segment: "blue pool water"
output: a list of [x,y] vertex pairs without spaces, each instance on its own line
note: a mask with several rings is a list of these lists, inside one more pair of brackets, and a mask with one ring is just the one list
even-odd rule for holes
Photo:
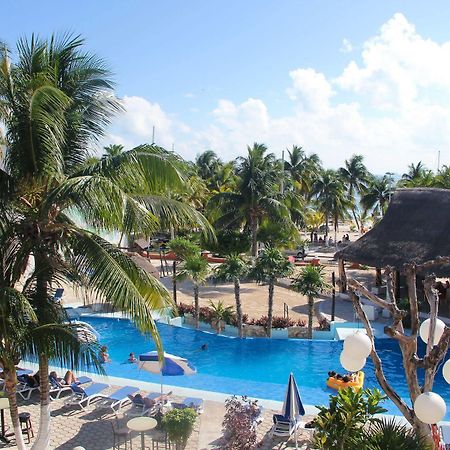
[[[329,370],[343,371],[339,362],[339,356],[342,349],[342,342],[334,341],[281,340],[259,338],[251,339],[234,339],[194,330],[157,324],[166,352],[188,358],[196,366],[198,374],[187,377],[164,377],[165,384],[230,394],[245,395],[261,398],[282,401],[289,373],[293,371],[300,389],[303,402],[311,405],[328,404],[328,397],[333,391],[324,385]],[[156,383],[160,383],[160,377],[138,369],[137,364],[125,363],[130,352],[138,354],[156,349],[151,339],[142,335],[129,320],[91,317],[82,317],[100,333],[100,342],[107,346],[112,362],[104,365],[108,375]],[[379,339],[376,343],[387,379],[402,397],[409,398],[403,372],[401,356],[398,344],[390,339]],[[450,385],[445,382],[440,369],[433,390],[441,395],[447,402],[447,413],[446,420],[450,420]],[[372,361],[368,358],[365,370],[365,387],[379,387],[374,374]],[[399,414],[397,408],[389,401],[383,405],[393,414]],[[205,351],[201,351],[201,346],[206,343],[209,348]]]

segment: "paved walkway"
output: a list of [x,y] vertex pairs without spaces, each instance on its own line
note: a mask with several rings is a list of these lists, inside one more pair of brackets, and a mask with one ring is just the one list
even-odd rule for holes
[[[77,446],[81,446],[88,450],[113,450],[113,424],[123,427],[130,418],[130,406],[123,407],[123,413],[117,417],[108,409],[100,408],[94,403],[84,411],[75,406],[66,406],[64,402],[68,396],[63,396],[62,398],[51,403],[52,411],[50,446],[50,450],[71,450]],[[203,414],[200,415],[196,425],[185,450],[217,450],[221,449],[222,422],[225,412],[224,402],[206,401]],[[295,449],[295,444],[292,439],[287,442],[270,438],[269,432],[271,428],[273,411],[265,408],[263,421],[258,428],[258,448],[263,450],[278,449]],[[37,437],[39,412],[39,394],[34,393],[29,401],[19,400],[19,412],[30,412],[35,435]],[[158,449],[165,449],[163,432],[156,430],[145,434],[145,444],[147,448],[152,448],[152,440],[160,442]],[[299,432],[299,449],[309,449],[309,431]],[[140,435],[134,432],[132,439],[134,449],[140,449]],[[0,448],[17,449],[13,442],[8,445],[0,442]],[[5,414],[6,424],[11,427],[9,413]],[[307,416],[304,420],[310,420],[313,416]],[[181,399],[173,396],[174,402]],[[32,438],[30,447],[36,439]],[[110,391],[116,389],[111,386]],[[147,392],[141,392],[143,396]]]

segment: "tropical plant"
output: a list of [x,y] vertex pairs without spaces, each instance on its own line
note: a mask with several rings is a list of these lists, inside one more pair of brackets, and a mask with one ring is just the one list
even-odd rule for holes
[[162,421],[164,430],[167,432],[168,440],[176,444],[175,445],[176,450],[180,450],[185,448],[188,440],[193,430],[198,417],[197,412],[192,408],[175,408],[164,414]]
[[[41,40],[33,36],[30,40],[19,40],[16,63],[12,63],[7,50],[0,50],[0,119],[4,127],[7,144],[0,176],[0,237],[2,247],[10,249],[6,263],[13,275],[7,280],[11,289],[32,260],[35,268],[25,281],[22,293],[29,301],[35,313],[38,327],[48,328],[54,324],[61,325],[66,318],[51,305],[51,299],[58,284],[65,280],[85,278],[86,288],[101,299],[106,299],[133,319],[141,331],[152,334],[160,351],[162,347],[151,313],[172,304],[168,292],[158,281],[136,266],[128,256],[96,234],[97,230],[150,233],[166,223],[206,223],[200,214],[186,205],[167,200],[158,194],[171,188],[181,188],[183,181],[178,171],[166,157],[164,152],[156,147],[144,146],[87,164],[90,144],[101,136],[112,115],[122,109],[111,92],[112,85],[109,72],[102,61],[82,50],[83,40],[78,37],[65,36],[61,39]],[[33,347],[39,362],[41,406],[39,434],[34,449],[48,449],[50,420],[48,370],[49,357],[62,355],[56,340],[48,336],[44,345]]]
[[279,218],[289,218],[289,210],[278,198],[278,191],[277,182],[280,176],[280,172],[277,161],[272,153],[266,154],[268,148],[264,145],[255,143],[252,147],[248,147],[248,156],[237,158],[237,172],[238,178],[236,192],[221,192],[213,196],[208,203],[210,217],[218,228],[239,228],[246,226],[250,228],[252,239],[252,256],[257,257],[257,233],[262,220],[266,217]]
[[240,281],[249,274],[249,269],[248,264],[238,255],[229,255],[224,263],[217,268],[215,276],[219,280],[230,281],[234,283],[234,292],[236,305],[237,325],[239,337],[243,337],[243,323],[242,306],[240,294]]
[[199,326],[199,316],[200,312],[199,307],[199,286],[205,282],[210,273],[210,268],[208,262],[200,253],[195,253],[197,254],[187,256],[181,264],[179,274],[178,272],[177,278],[181,280],[188,279],[192,280],[193,284],[195,313],[195,325],[197,329]]
[[417,435],[414,429],[398,422],[395,418],[385,418],[377,420],[373,420],[368,429],[364,429],[359,448],[364,448],[368,450],[432,450],[433,446],[423,437]]
[[266,283],[268,284],[268,311],[267,334],[270,338],[272,334],[273,311],[274,293],[275,284],[278,279],[286,277],[293,273],[293,266],[279,250],[271,247],[267,247],[260,254],[257,259],[251,275],[256,281]]
[[402,180],[409,182],[422,178],[427,169],[426,168],[422,161],[420,161],[416,164],[412,163],[408,166],[408,172],[403,174],[402,176]]
[[216,239],[211,239],[206,236],[201,236],[201,243],[202,247],[216,254],[223,256],[246,253],[250,250],[251,242],[251,237],[248,230],[241,230],[226,229],[222,230],[215,230]]
[[338,391],[337,395],[331,395],[328,408],[321,405],[317,406],[319,412],[317,416],[314,420],[315,431],[313,441],[314,448],[318,449],[335,450],[358,450],[363,447],[364,428],[376,420],[373,416],[387,411],[379,405],[385,398],[380,391],[376,389],[372,390],[366,389],[357,391],[352,388],[348,388]]
[[231,322],[233,315],[233,306],[227,306],[220,300],[216,303],[210,301],[211,319],[212,326],[213,325],[218,333],[221,332],[224,325]]
[[265,219],[259,228],[257,236],[258,237],[258,241],[270,246],[282,249],[287,248],[291,249],[296,247],[300,239],[300,234],[296,226],[290,220],[278,222],[273,222],[267,219]]
[[308,298],[308,338],[312,339],[313,322],[314,312],[314,299],[331,287],[328,283],[325,282],[324,275],[324,266],[317,266],[307,265],[302,268],[300,272],[292,282],[291,286],[295,290]]
[[313,193],[316,198],[316,202],[318,209],[325,215],[325,237],[327,237],[329,233],[329,220],[332,216],[336,228],[336,226],[339,219],[345,217],[346,208],[348,205],[344,185],[336,172],[332,170],[324,170],[316,180],[313,187]]
[[254,425],[261,412],[256,400],[251,400],[244,396],[240,399],[234,396],[225,400],[225,407],[226,411],[222,425],[223,435],[223,441],[220,448],[227,450],[250,450],[255,448],[257,438],[256,429]]
[[349,199],[352,204],[352,213],[357,229],[361,228],[356,211],[355,194],[360,194],[366,186],[368,181],[368,172],[363,162],[363,155],[353,155],[349,160],[345,160],[345,167],[339,169],[340,176],[346,185]]
[[222,164],[220,160],[216,154],[213,150],[207,150],[196,157],[195,163],[198,175],[204,180],[208,180],[208,179],[212,178],[218,169]]
[[103,147],[104,151],[103,158],[114,157],[121,155],[124,151],[124,146],[119,144],[110,144],[110,145]]
[[284,162],[284,169],[294,182],[294,187],[298,192],[307,197],[311,194],[313,184],[321,169],[321,163],[317,154],[312,154],[307,156],[302,147],[299,147],[294,145],[292,151],[288,150],[288,160]]
[[383,217],[390,199],[392,193],[391,190],[391,180],[386,174],[382,177],[373,177],[370,179],[366,189],[364,189],[361,199],[362,206],[367,210],[371,210]]

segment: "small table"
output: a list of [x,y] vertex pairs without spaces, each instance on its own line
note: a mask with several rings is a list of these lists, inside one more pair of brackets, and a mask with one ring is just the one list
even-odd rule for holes
[[144,433],[153,429],[157,426],[157,422],[154,418],[141,416],[143,417],[136,417],[131,419],[127,422],[127,426],[130,430],[140,432],[141,434],[141,450],[145,450],[144,439]]
[[0,397],[0,419],[1,425],[0,423],[1,428],[0,433],[0,441],[1,441],[7,444],[11,442],[10,441],[9,437],[14,435],[14,433],[11,433],[7,434],[6,431],[5,419],[4,414],[4,410],[9,408],[10,407],[8,398],[6,397]]

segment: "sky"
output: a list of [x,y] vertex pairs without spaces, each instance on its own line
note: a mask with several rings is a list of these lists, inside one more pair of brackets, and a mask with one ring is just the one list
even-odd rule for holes
[[100,152],[103,145],[119,143],[128,148],[151,141],[155,127],[155,142],[190,159],[207,149],[212,149],[225,161],[246,153],[246,148],[255,142],[264,143],[278,156],[294,145],[302,146],[307,153],[317,153],[326,167],[338,168],[353,154],[363,154],[368,167],[375,175],[387,172],[404,173],[409,163],[421,161],[435,171],[440,151],[440,163],[450,165],[450,7],[449,1],[343,0],[226,0],[129,0],[63,1],[3,0],[0,38],[14,48],[17,39],[36,33],[43,37],[56,33],[71,32],[85,37],[87,50],[103,58],[114,73],[117,96],[121,98],[126,112],[115,118],[95,151]]

